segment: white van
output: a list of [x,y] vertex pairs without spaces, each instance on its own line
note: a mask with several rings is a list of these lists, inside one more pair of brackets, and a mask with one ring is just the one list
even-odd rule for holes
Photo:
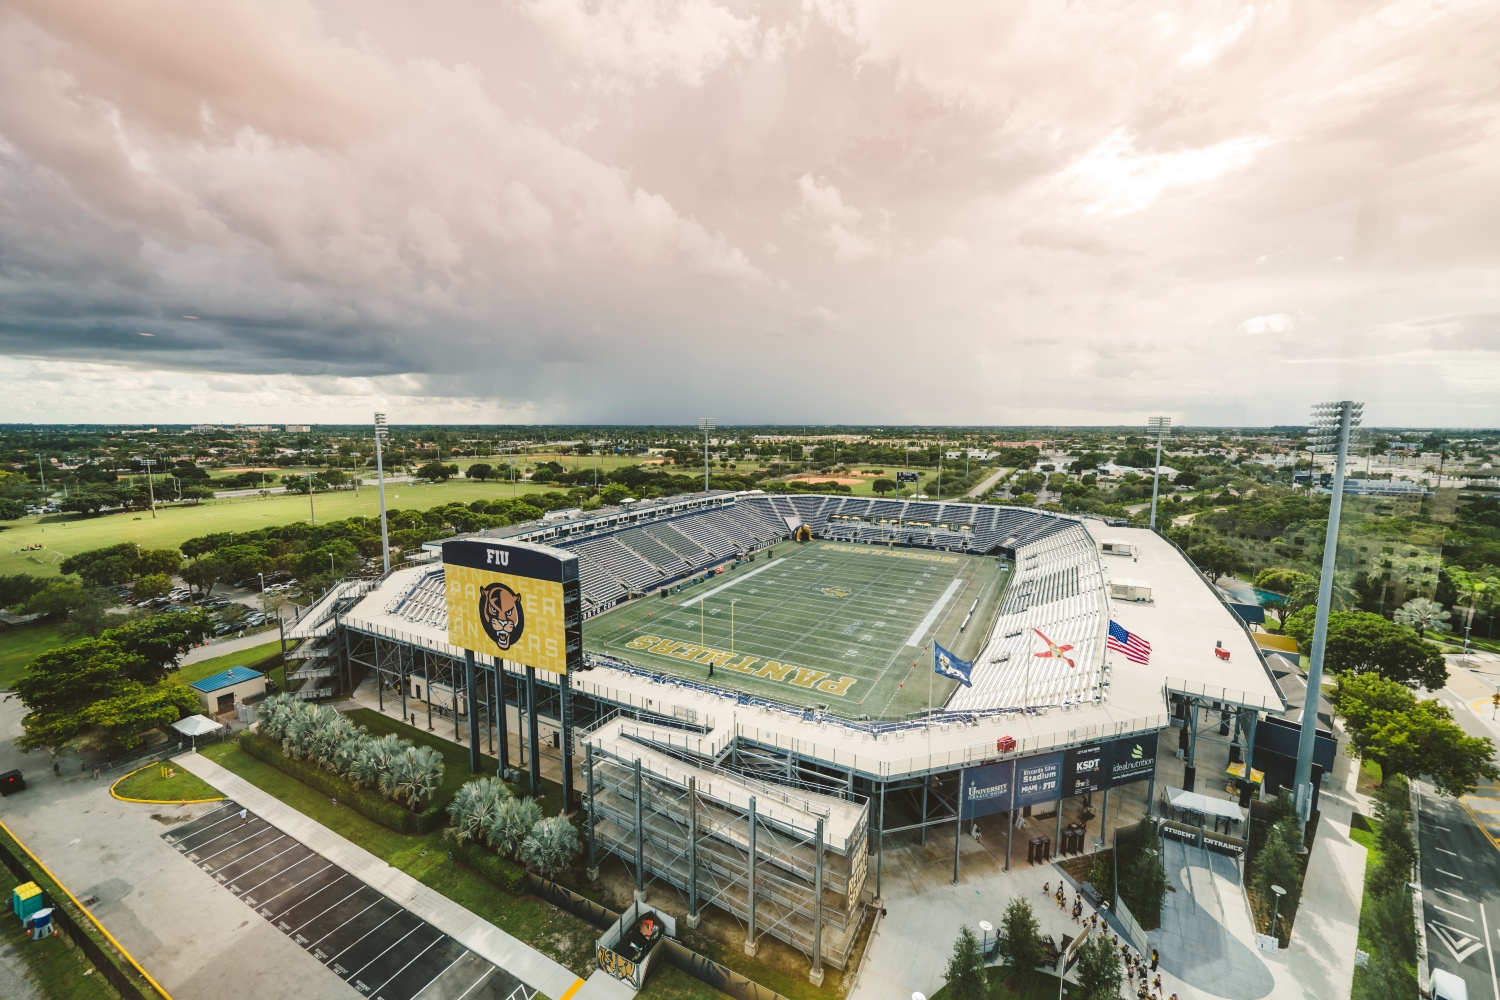
[[1456,975],[1441,969],[1432,969],[1430,976],[1430,989],[1432,1000],[1468,1000],[1465,982]]

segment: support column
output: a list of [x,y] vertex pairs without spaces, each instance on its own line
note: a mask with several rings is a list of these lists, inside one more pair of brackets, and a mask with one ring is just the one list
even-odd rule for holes
[[928,795],[928,786],[930,779],[930,775],[924,775],[923,778],[921,811],[921,826],[919,832],[919,844],[925,846],[927,835]]
[[636,902],[643,902],[647,899],[644,887],[644,848],[642,763],[639,758],[635,761],[634,768],[635,820],[636,832],[636,883],[634,898]]
[[1053,857],[1057,857],[1061,855],[1062,842],[1063,818],[1063,805],[1067,797],[1060,797],[1057,804],[1056,829],[1056,833],[1053,842]]
[[527,728],[529,751],[530,777],[531,794],[535,797],[541,796],[540,784],[541,780],[538,728],[538,716],[536,704],[536,681],[535,668],[529,665],[525,667],[527,702]]
[[1251,781],[1252,797],[1259,797],[1259,793],[1251,780],[1253,776],[1254,748],[1256,730],[1258,722],[1258,712],[1251,709],[1246,730],[1245,767],[1246,780]]
[[1189,740],[1188,757],[1186,762],[1188,766],[1195,766],[1195,758],[1199,704],[1196,699],[1189,699],[1188,703],[1190,707],[1189,728]]
[[493,658],[496,680],[496,699],[498,707],[498,747],[499,774],[503,777],[509,769],[508,738],[508,710],[505,694],[505,686],[506,672],[503,659]]
[[465,650],[465,674],[466,684],[465,705],[468,724],[470,774],[478,774],[482,772],[481,749],[479,738],[479,728],[475,657],[474,651]]
[[401,695],[401,720],[405,723],[409,722],[407,707],[406,663],[407,657],[405,652],[398,647],[398,671],[400,679]]
[[959,881],[960,871],[960,851],[963,833],[962,824],[963,818],[962,814],[964,769],[961,769],[956,800],[955,841],[955,846],[953,858],[953,873],[952,884],[957,885]]
[[877,843],[876,886],[876,901],[883,899],[881,883],[884,839],[884,808],[886,783],[883,779],[880,785],[878,821],[879,825],[879,831]]
[[689,929],[695,929],[699,926],[701,918],[698,912],[698,903],[696,882],[697,840],[697,822],[696,777],[689,777],[688,786],[688,827],[687,834],[688,870],[688,912],[685,923]]
[[754,957],[757,949],[755,930],[756,926],[755,917],[756,887],[755,883],[756,863],[756,799],[752,795],[749,802],[748,821],[748,853],[747,904],[748,917],[747,936],[744,946],[746,956]]
[[812,966],[809,977],[810,982],[816,986],[822,986],[824,979],[824,972],[821,959],[823,875],[824,871],[824,819],[818,818],[816,826],[816,845],[813,902],[813,945]]
[[432,718],[432,669],[430,657],[428,653],[424,648],[423,653],[423,669],[428,732],[432,732],[434,728]]
[[380,648],[381,640],[377,637],[373,637],[373,655],[377,686],[377,702],[379,711],[383,714],[383,690],[384,678],[380,666]]
[[461,734],[459,722],[458,685],[453,664],[453,659],[449,656],[448,663],[449,686],[452,698],[452,711],[454,727],[454,742],[461,742]]
[[1100,822],[1100,832],[1099,839],[1102,845],[1106,835],[1108,810],[1109,793],[1110,789],[1105,788],[1103,792]]
[[588,800],[586,822],[588,861],[586,876],[591,883],[597,881],[599,876],[596,853],[596,837],[595,833],[596,809],[593,752],[591,744],[585,744],[585,775]]
[[560,738],[562,758],[562,800],[561,814],[566,815],[572,811],[573,791],[573,767],[571,689],[570,675],[566,674],[559,675],[559,706]]

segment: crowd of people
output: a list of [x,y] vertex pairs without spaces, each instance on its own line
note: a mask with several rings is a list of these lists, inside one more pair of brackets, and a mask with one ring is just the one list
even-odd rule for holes
[[[1102,940],[1108,933],[1112,947],[1118,951],[1130,987],[1134,989],[1137,1000],[1179,1000],[1175,992],[1167,996],[1158,970],[1160,953],[1154,948],[1150,951],[1149,960],[1131,947],[1129,943],[1122,943],[1118,935],[1110,931],[1096,910],[1085,919],[1083,896],[1075,890],[1070,913],[1074,923],[1082,927],[1085,934],[1094,934]],[[1059,880],[1054,891],[1051,881],[1044,883],[1043,894],[1053,899],[1061,910],[1069,912],[1067,887],[1065,881]]]

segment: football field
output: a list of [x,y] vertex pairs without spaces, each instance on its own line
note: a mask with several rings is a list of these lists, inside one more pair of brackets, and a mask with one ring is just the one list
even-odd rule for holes
[[[800,706],[824,705],[844,717],[898,718],[927,709],[933,638],[965,660],[979,651],[1010,573],[1001,558],[817,540],[775,545],[773,559],[765,556],[668,597],[642,598],[584,623],[585,649],[621,658],[645,669],[710,682],[714,685]],[[930,690],[934,705],[942,705],[957,682],[935,676]],[[978,604],[965,632],[958,630],[977,600]]]

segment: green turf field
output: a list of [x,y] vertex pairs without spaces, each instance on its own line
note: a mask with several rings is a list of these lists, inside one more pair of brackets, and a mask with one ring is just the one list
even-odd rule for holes
[[[277,494],[268,498],[252,497],[210,501],[194,506],[159,508],[154,521],[150,512],[123,512],[90,517],[75,515],[36,517],[0,524],[0,575],[25,572],[40,576],[57,575],[57,564],[70,555],[123,542],[136,542],[145,547],[176,547],[189,538],[214,532],[241,531],[310,519],[308,496]],[[513,496],[511,484],[457,480],[432,484],[387,484],[387,509],[424,510],[451,503]],[[314,494],[314,509],[319,523],[357,516],[378,516],[378,491],[373,487],[363,487],[359,492],[341,491]],[[523,483],[516,486],[516,495],[552,489],[539,484]],[[39,550],[25,550],[34,543],[45,546]]]
[[[584,626],[585,646],[651,669],[706,681],[710,662],[714,665],[713,684],[802,706],[823,704],[845,717],[899,718],[927,708],[934,638],[961,657],[971,658],[980,648],[1009,574],[999,559],[924,550],[815,541],[777,544],[773,562],[765,557],[666,598],[646,597],[588,621]],[[956,683],[937,676],[931,690],[934,704],[941,705]],[[966,632],[957,630],[977,597],[980,603]]]

